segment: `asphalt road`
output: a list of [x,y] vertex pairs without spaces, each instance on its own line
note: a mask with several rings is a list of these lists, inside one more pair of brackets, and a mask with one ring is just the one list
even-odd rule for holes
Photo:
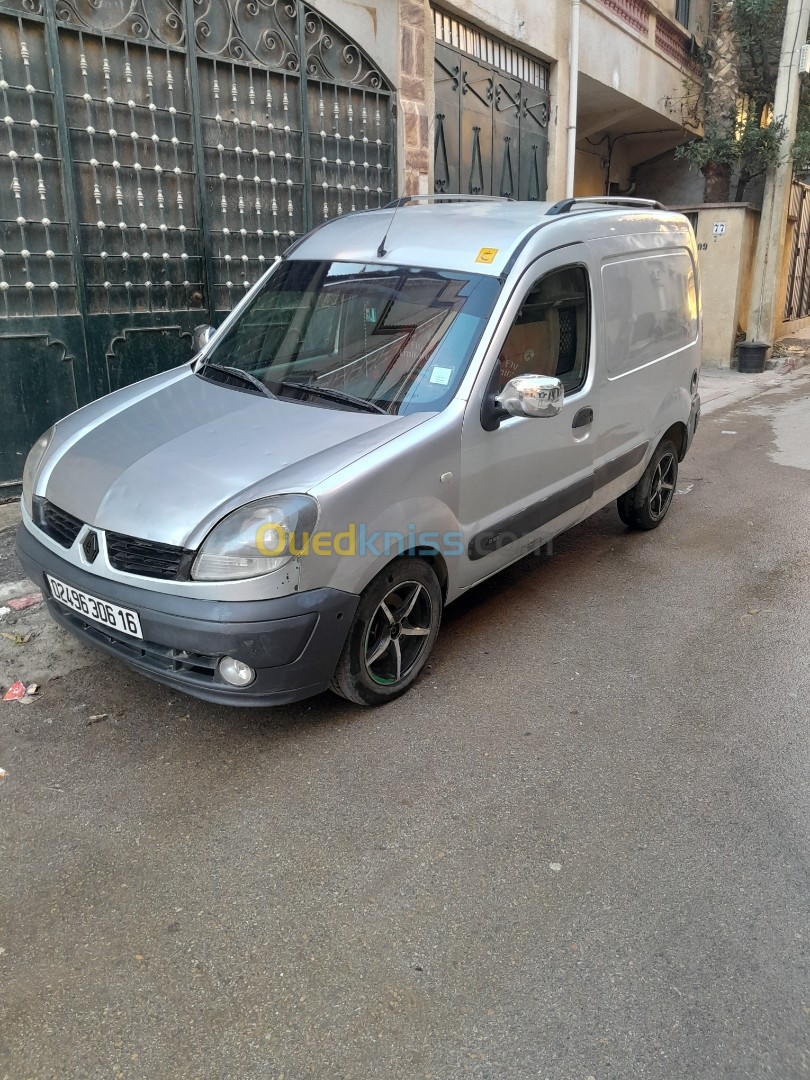
[[556,542],[554,559],[529,558],[449,609],[431,669],[408,696],[383,709],[365,712],[328,697],[267,712],[231,711],[178,696],[84,650],[65,654],[63,635],[38,623],[36,609],[15,619],[39,635],[38,653],[5,643],[45,684],[34,704],[0,703],[0,847],[0,1080],[143,1078],[242,1080],[566,1080],[798,1078],[810,1074],[810,840],[810,573],[810,376],[800,375],[780,388],[706,418],[682,470],[676,504],[661,530],[628,534],[611,508]]

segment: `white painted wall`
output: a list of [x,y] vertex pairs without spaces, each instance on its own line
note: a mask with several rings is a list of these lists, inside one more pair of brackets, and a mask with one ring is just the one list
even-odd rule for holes
[[376,3],[367,3],[360,0],[308,0],[309,5],[335,23],[365,51],[380,66],[381,72],[395,86],[399,85],[400,56],[399,49],[399,8],[397,0],[380,0]]

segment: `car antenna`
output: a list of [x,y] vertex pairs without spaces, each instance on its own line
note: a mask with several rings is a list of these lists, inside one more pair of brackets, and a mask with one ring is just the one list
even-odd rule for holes
[[[385,246],[387,238],[394,223],[398,209],[407,204],[429,199],[435,202],[490,202],[513,201],[510,197],[502,196],[490,196],[472,195],[468,196],[452,193],[446,194],[432,193],[430,194],[402,196],[394,202],[387,204],[384,209],[393,208],[393,214],[377,251],[377,257],[382,258],[388,253]],[[561,212],[552,207],[547,213]],[[557,206],[563,206],[560,202]]]
[[377,257],[380,258],[384,257],[387,253],[385,246],[386,241],[394,222],[398,210],[405,200],[401,199],[396,202],[392,216],[388,226],[385,231],[384,235],[377,250]]

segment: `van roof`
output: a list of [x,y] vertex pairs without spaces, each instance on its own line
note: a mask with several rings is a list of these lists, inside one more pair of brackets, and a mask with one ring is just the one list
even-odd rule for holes
[[[352,213],[332,219],[307,234],[289,251],[287,257],[323,261],[368,262],[392,265],[418,266],[500,276],[524,240],[539,227],[550,230],[549,247],[608,234],[658,231],[664,218],[688,230],[687,220],[680,214],[656,208],[652,205],[605,205],[598,202],[577,201],[574,205],[492,199],[449,202],[417,202]],[[377,254],[384,239],[385,255]],[[562,205],[562,212],[547,212]]]

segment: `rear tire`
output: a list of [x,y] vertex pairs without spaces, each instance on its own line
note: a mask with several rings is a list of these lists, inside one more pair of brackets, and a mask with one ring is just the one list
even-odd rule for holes
[[639,482],[617,500],[617,507],[620,518],[628,528],[639,530],[652,530],[660,525],[671,506],[677,482],[678,468],[678,452],[673,440],[666,438],[659,444]]
[[404,693],[418,677],[432,650],[440,627],[443,601],[438,579],[430,566],[421,559],[409,557],[393,561],[373,579],[362,595],[347,640],[330,684],[330,689],[341,697],[360,705],[380,705],[392,700]]

